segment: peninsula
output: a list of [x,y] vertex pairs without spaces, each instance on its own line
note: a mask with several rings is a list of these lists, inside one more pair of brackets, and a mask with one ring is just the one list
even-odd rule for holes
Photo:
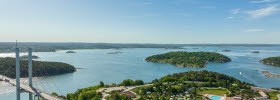
[[151,56],[146,58],[145,60],[149,62],[152,62],[165,63],[177,65],[179,67],[187,67],[202,68],[207,66],[205,65],[209,62],[223,63],[230,62],[231,60],[231,59],[224,55],[218,53],[212,52],[189,52],[180,51],[176,52],[172,52],[156,55]]

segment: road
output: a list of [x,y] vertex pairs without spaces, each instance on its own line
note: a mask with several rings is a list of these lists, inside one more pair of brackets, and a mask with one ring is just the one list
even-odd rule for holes
[[135,88],[145,86],[149,86],[154,84],[144,84],[146,85],[132,86],[126,87],[122,86],[116,87],[102,88],[98,89],[97,92],[101,92],[103,96],[102,99],[103,100],[107,100],[104,98],[110,95],[109,93],[113,91],[121,90],[126,91],[130,91]]

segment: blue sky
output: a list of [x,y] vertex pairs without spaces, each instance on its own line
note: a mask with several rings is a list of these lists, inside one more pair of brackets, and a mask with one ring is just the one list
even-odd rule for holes
[[123,43],[183,43],[187,44],[194,43],[253,43],[276,44],[280,44],[280,2],[277,0],[0,0],[0,31],[1,35],[0,42],[9,42],[17,40],[24,42],[90,42]]

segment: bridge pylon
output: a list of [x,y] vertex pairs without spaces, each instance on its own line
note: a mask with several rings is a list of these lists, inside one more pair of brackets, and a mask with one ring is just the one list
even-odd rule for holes
[[[29,86],[32,87],[33,87],[32,78],[32,48],[28,48],[28,70],[29,82]],[[32,100],[32,93],[29,92],[29,100]]]
[[20,58],[19,53],[20,49],[18,48],[16,48],[16,96],[17,100],[20,100]]
[[[18,48],[16,48],[15,52],[16,50],[16,96],[17,100],[20,100],[20,91],[21,93],[20,88],[20,49]],[[32,48],[28,48],[28,73],[29,79],[28,77],[29,81],[29,86],[32,87],[33,87],[32,78]],[[32,100],[33,99],[33,95],[30,91],[29,93],[29,100]]]

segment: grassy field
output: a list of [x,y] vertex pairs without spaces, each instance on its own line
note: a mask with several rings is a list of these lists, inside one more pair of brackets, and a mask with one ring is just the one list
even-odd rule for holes
[[227,90],[223,89],[202,89],[202,91],[200,91],[200,93],[205,94],[214,94],[218,95],[229,94],[229,92]]

